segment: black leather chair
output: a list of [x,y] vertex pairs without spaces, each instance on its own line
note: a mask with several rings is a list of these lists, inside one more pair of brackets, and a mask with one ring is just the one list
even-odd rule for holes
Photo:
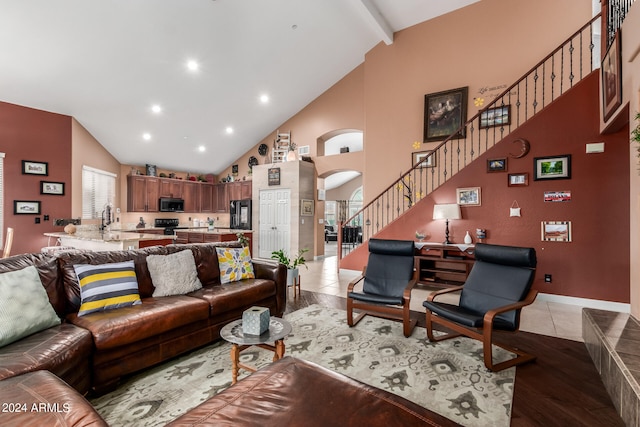
[[[426,325],[428,338],[432,341],[439,341],[463,335],[482,341],[485,366],[492,371],[498,371],[516,365],[535,360],[534,356],[511,347],[493,342],[493,330],[502,330],[515,332],[519,330],[521,308],[534,302],[538,292],[531,289],[534,278],[537,260],[535,250],[530,248],[494,245],[478,243],[475,248],[475,263],[464,285],[438,291],[430,295],[423,305],[426,309]],[[516,354],[516,358],[493,364],[492,343]],[[440,295],[461,290],[459,305],[455,305],[434,301]],[[436,337],[433,332],[434,324],[440,324],[456,332]]]
[[[347,318],[349,326],[355,326],[366,314],[388,318],[402,320],[403,324],[403,332],[406,337],[410,336],[417,320],[410,320],[410,305],[411,292],[416,283],[417,276],[414,271],[414,241],[370,239],[368,243],[369,251],[368,263],[361,275],[350,282],[348,286],[347,297]],[[363,280],[362,292],[355,292],[355,286]],[[354,320],[353,309],[363,310]]]

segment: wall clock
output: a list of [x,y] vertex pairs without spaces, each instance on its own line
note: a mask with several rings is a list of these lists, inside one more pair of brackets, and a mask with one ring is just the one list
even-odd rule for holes
[[254,166],[259,164],[258,160],[255,156],[251,156],[248,161],[248,165],[250,169],[251,168]]
[[258,153],[262,156],[264,156],[266,155],[268,150],[268,146],[264,143],[260,145],[258,149]]

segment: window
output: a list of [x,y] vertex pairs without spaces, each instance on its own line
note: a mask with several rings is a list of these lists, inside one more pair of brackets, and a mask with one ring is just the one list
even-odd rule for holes
[[[363,205],[363,200],[362,187],[360,187],[354,191],[349,201],[349,217],[354,215],[361,209]],[[351,221],[349,225],[354,226],[358,226],[362,224],[362,213],[361,213]]]
[[87,166],[83,166],[82,177],[82,219],[100,219],[106,203],[113,203],[115,198],[116,180],[117,175],[112,173],[93,168]]
[[4,177],[3,170],[3,164],[5,153],[0,153],[0,247],[4,249],[4,202],[3,181]]

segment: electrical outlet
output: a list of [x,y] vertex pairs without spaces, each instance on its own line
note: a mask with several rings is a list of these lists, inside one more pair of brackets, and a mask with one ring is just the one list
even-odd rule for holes
[[552,275],[550,274],[545,274],[544,277],[544,281],[547,283],[552,283]]

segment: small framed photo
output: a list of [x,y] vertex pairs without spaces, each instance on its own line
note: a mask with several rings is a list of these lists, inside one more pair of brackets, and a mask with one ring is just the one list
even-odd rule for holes
[[508,187],[528,186],[528,173],[515,173],[511,174],[508,174]]
[[40,181],[40,194],[59,195],[65,195],[65,184],[61,182]]
[[14,200],[14,214],[17,215],[26,214],[35,215],[39,215],[41,212],[41,201],[26,201]]
[[506,172],[507,170],[507,158],[498,158],[496,159],[488,159],[487,162],[487,172]]
[[613,43],[609,46],[602,60],[601,67],[602,106],[603,120],[606,122],[618,108],[622,103],[622,74],[621,35],[621,31],[617,31],[615,35]]
[[302,199],[301,202],[301,213],[300,211],[301,216],[313,216],[314,214],[314,200]]
[[481,206],[481,191],[480,187],[472,187],[470,188],[457,188],[457,203],[462,206]]
[[268,185],[271,186],[277,185],[278,187],[280,184],[280,179],[281,173],[280,168],[274,167],[268,169]]
[[48,176],[48,162],[41,162],[25,160],[22,160],[22,173],[24,174],[39,175]]
[[540,157],[534,158],[534,180],[568,179],[571,179],[571,155],[567,154],[553,157]]
[[157,176],[157,169],[156,165],[146,164],[146,175],[154,177]]
[[412,166],[417,165],[415,164],[421,163],[416,167],[423,168],[430,168],[436,166],[436,153],[432,150],[430,151],[426,151],[416,152],[412,153]]
[[480,129],[510,124],[510,105],[500,106],[501,107],[490,108],[480,113],[480,121],[479,125]]
[[541,237],[542,241],[572,242],[571,221],[541,221]]

